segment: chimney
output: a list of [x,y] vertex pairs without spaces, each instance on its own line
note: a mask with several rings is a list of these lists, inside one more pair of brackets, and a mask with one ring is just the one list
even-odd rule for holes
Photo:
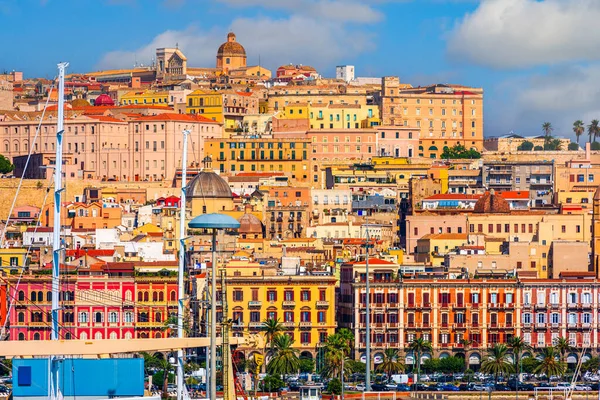
[[591,160],[591,146],[590,142],[586,142],[585,147],[585,160]]

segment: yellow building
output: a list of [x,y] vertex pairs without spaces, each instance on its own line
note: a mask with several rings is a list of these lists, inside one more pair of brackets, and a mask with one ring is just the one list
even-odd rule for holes
[[253,139],[232,137],[230,138],[211,138],[205,140],[205,155],[210,157],[213,163],[222,173],[235,174],[239,172],[283,172],[292,179],[299,181],[307,181],[310,162],[308,158],[309,138],[283,138]]
[[143,91],[131,91],[121,96],[119,100],[121,105],[140,105],[144,104],[153,105],[159,105],[168,106],[169,100],[169,93],[166,91],[156,91],[147,90]]
[[26,260],[28,250],[25,248],[0,248],[0,265],[2,270],[7,273],[10,273],[10,270],[21,268],[28,265],[30,260],[28,256]]
[[442,265],[444,261],[445,255],[457,248],[468,244],[468,235],[465,233],[441,233],[439,234],[428,234],[417,240],[417,251],[415,254],[415,261],[422,262],[438,267]]
[[[290,335],[294,341],[293,347],[299,351],[301,357],[309,357],[315,359],[319,344],[325,342],[328,335],[333,334],[336,328],[335,313],[335,277],[328,275],[277,275],[278,268],[244,260],[228,262],[226,269],[227,298],[229,314],[227,317],[234,321],[233,327],[234,333],[246,330],[259,334],[265,320],[279,320],[286,334]],[[254,353],[262,353],[263,349],[241,347],[237,349],[249,360]]]
[[278,117],[281,119],[308,119],[308,124],[312,130],[327,129],[352,129],[371,128],[380,125],[379,111],[379,107],[375,105],[347,104],[313,103],[290,103],[284,106]]
[[221,123],[224,121],[223,102],[223,97],[221,93],[202,90],[195,90],[187,96],[187,100],[186,113],[191,114],[200,114],[205,117]]

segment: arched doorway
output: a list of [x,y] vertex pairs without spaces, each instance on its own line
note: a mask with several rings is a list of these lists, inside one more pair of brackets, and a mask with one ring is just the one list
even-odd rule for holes
[[469,356],[469,368],[474,371],[478,371],[480,367],[481,361],[481,356],[479,353],[475,352]]

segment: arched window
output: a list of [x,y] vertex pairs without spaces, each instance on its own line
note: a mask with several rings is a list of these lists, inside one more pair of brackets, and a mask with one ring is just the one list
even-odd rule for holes
[[81,332],[79,335],[79,339],[82,340],[87,340],[88,336],[86,332]]
[[36,302],[37,300],[37,292],[33,291],[31,294],[31,302]]
[[24,301],[25,299],[25,295],[24,291],[20,290],[22,291],[19,291],[18,296],[18,300],[20,301]]
[[47,292],[46,298],[47,302],[51,302],[52,300],[52,292],[48,291],[50,292]]
[[127,323],[132,323],[133,321],[133,314],[130,312],[125,312],[124,317],[124,322]]
[[24,322],[25,316],[23,312],[19,312],[18,315],[18,322],[22,323]]
[[173,289],[170,293],[170,301],[175,301],[177,300],[176,295],[176,293]]
[[158,300],[158,292],[154,291],[152,296],[153,302],[159,301]]
[[162,322],[162,316],[160,312],[156,312],[158,313],[155,313],[155,322],[160,322],[158,323]]
[[118,339],[118,336],[116,332],[111,332],[110,335],[110,339]]
[[129,290],[127,290],[125,294],[125,300],[130,301],[132,301],[132,292]]
[[23,341],[25,340],[25,336],[24,333],[20,332],[22,333],[19,333],[18,338],[19,341]]
[[103,336],[101,332],[96,332],[94,336],[95,339],[98,340],[104,339],[103,338]]
[[126,332],[125,335],[125,339],[132,339],[132,335],[131,332]]
[[38,302],[43,302],[44,300],[43,292],[42,291],[38,291],[37,295],[38,299]]
[[226,64],[228,64],[229,66],[230,62],[230,58],[226,58]]
[[159,301],[162,302],[164,301],[164,292],[160,291],[162,292],[159,292]]
[[162,338],[162,334],[160,332],[156,332],[158,333],[155,333],[155,338]]
[[138,292],[138,300],[139,302],[143,301],[143,294],[142,292]]
[[149,294],[148,292],[144,292],[144,301],[147,302],[149,301]]
[[100,312],[96,312],[94,316],[94,321],[95,323],[99,323],[103,322],[103,314]]
[[118,321],[118,313],[114,311],[111,311],[109,314],[109,322],[112,323],[117,323]]
[[72,337],[71,333],[67,332],[65,335],[65,339],[68,340],[70,340]]
[[39,333],[36,332],[34,335],[33,339],[36,340],[40,340],[40,338],[41,338]]

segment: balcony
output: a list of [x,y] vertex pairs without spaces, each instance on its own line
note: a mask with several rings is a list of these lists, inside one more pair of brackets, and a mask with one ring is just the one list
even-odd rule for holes
[[39,327],[50,328],[51,324],[50,322],[45,322],[41,321],[43,322],[30,322],[29,321],[28,326],[33,327]]
[[536,323],[535,328],[536,329],[546,329],[546,323]]
[[466,329],[466,324],[464,323],[456,323],[455,325],[454,323],[454,328],[457,329]]
[[547,304],[543,303],[537,303],[535,306],[535,308],[536,310],[541,309],[545,309],[547,308]]
[[454,309],[462,309],[466,308],[466,307],[465,303],[458,303],[453,306]]
[[568,323],[567,325],[567,329],[576,329],[578,328],[578,324],[576,323]]
[[235,329],[239,329],[239,328],[243,329],[244,328],[244,324],[243,321],[235,321],[232,323],[232,327]]
[[249,301],[248,303],[248,307],[260,307],[262,306],[262,302],[260,301]]
[[316,302],[316,307],[321,308],[328,308],[329,306],[329,301],[324,300],[320,300]]
[[396,303],[387,303],[386,307],[389,309],[396,309],[398,308],[398,304]]
[[296,304],[295,301],[291,300],[286,300],[282,302],[282,306],[285,307],[295,307]]
[[248,325],[250,329],[259,329],[263,327],[263,323],[261,322],[248,322],[250,323]]
[[289,329],[294,329],[295,327],[295,323],[292,321],[286,321],[282,323],[283,327]]
[[491,309],[503,309],[505,308],[504,304],[500,303],[490,303],[489,305],[488,303],[488,308]]
[[425,309],[431,309],[431,303],[427,302],[425,302],[422,304],[422,308]]
[[449,303],[441,303],[440,306],[440,308],[444,309],[448,309],[449,307]]
[[398,323],[388,323],[387,326],[387,328],[392,329],[398,328]]
[[568,303],[567,305],[567,309],[572,310],[577,309],[578,305],[577,303]]
[[302,321],[299,323],[299,327],[302,328],[311,328],[312,326],[312,322],[310,321]]
[[415,303],[409,303],[407,304],[406,304],[405,308],[408,309],[416,309],[421,308],[420,305],[419,305]]

